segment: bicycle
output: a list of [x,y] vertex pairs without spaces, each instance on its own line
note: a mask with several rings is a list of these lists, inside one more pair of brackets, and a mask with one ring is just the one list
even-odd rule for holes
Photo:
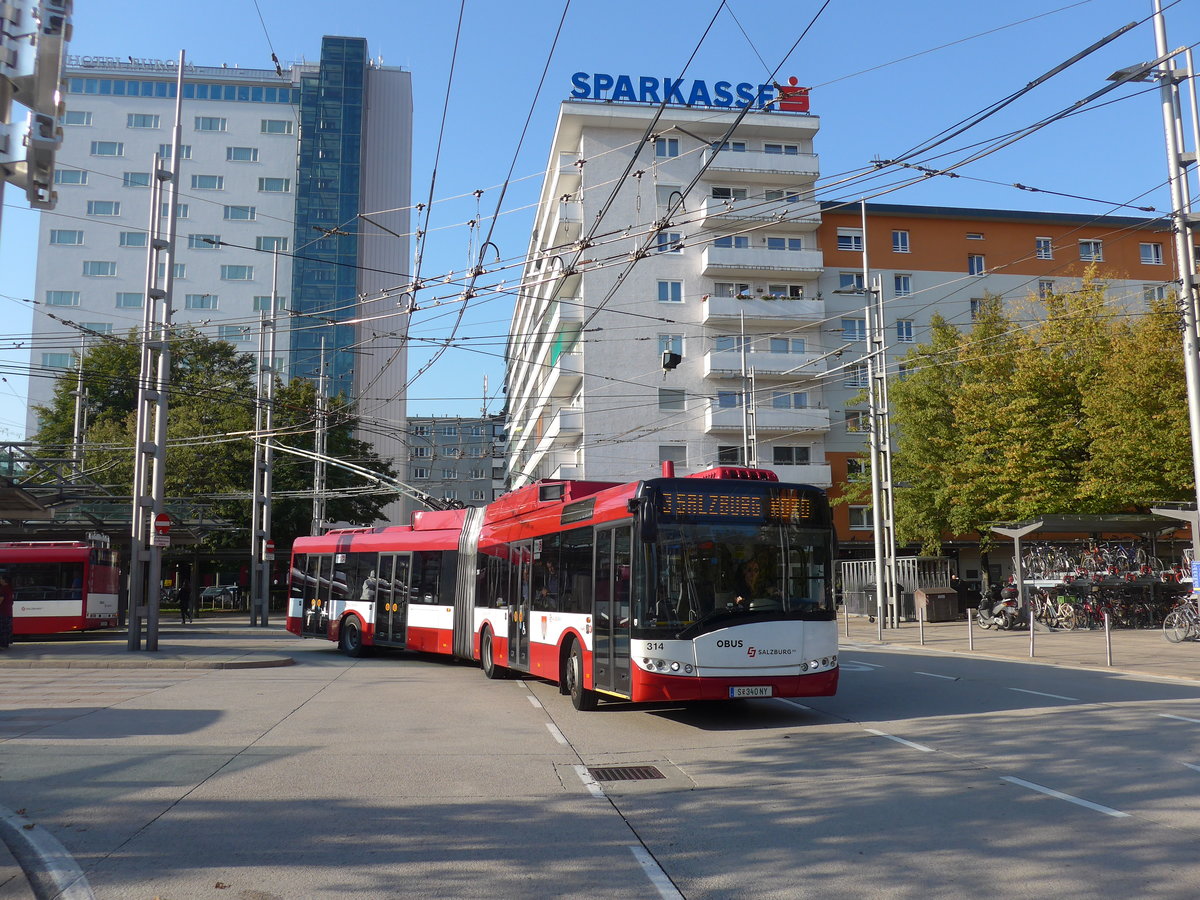
[[1164,635],[1169,642],[1177,643],[1200,636],[1200,614],[1198,614],[1197,604],[1190,600],[1185,600],[1165,617],[1163,624]]

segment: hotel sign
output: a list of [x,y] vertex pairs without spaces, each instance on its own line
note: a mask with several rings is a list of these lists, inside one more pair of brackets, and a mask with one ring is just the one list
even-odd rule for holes
[[706,81],[637,76],[578,72],[573,75],[571,98],[598,100],[722,108],[744,108],[750,106],[760,109],[799,112],[809,112],[809,89],[798,85],[798,78],[790,77],[787,84],[758,84],[742,82],[717,81],[710,87]]

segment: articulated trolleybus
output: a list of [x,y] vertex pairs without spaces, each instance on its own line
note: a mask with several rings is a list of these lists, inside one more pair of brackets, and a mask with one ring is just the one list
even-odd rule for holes
[[14,601],[14,635],[50,634],[113,627],[118,624],[118,593],[120,576],[115,553],[107,546],[96,542],[0,542],[0,572],[6,576],[12,588]]
[[639,702],[834,695],[838,680],[837,620],[832,593],[832,520],[824,492],[812,486],[780,483],[772,471],[726,467],[675,478],[667,463],[662,477],[626,484],[546,480],[506,494],[485,508],[416,512],[409,526],[339,530],[294,541],[287,628],[297,635],[333,640],[354,657],[374,646],[409,649],[479,661],[487,678],[522,672],[556,682],[578,709],[593,709],[599,697]]

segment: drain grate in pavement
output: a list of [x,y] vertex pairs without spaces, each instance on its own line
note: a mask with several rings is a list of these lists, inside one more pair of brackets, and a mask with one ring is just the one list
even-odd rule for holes
[[597,781],[628,781],[662,779],[666,776],[653,766],[617,766],[615,767],[589,767],[588,772]]

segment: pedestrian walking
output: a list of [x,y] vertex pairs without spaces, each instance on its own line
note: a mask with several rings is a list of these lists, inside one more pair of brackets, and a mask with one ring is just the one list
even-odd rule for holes
[[7,649],[11,643],[13,632],[14,598],[13,591],[7,573],[0,573],[0,649]]
[[181,624],[186,624],[193,621],[192,597],[192,593],[189,574],[181,572],[178,579],[177,590]]

